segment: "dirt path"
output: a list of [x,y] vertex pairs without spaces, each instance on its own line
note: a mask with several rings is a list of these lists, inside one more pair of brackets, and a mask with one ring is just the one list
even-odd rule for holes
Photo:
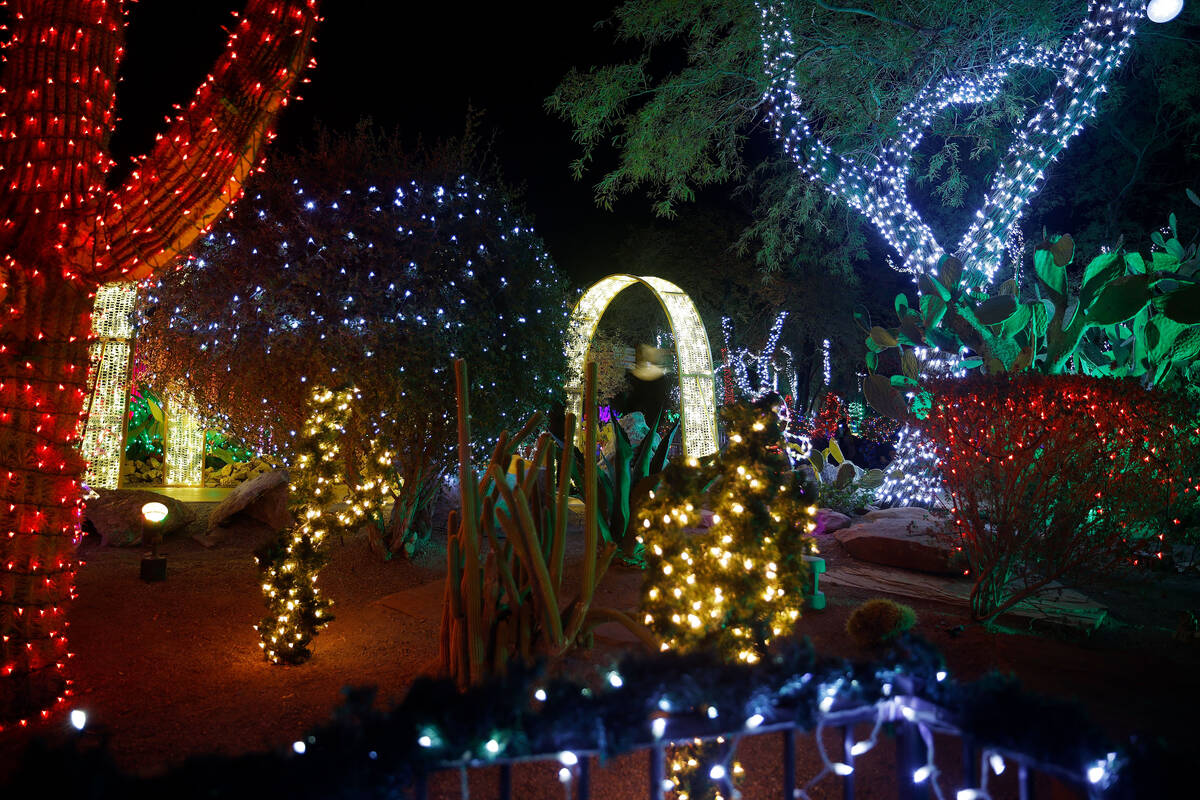
[[[186,538],[168,542],[168,580],[148,585],[138,579],[139,551],[84,543],[70,637],[77,706],[111,734],[111,750],[122,768],[150,774],[191,756],[214,751],[232,753],[284,747],[331,714],[345,685],[375,685],[382,704],[401,700],[414,676],[430,666],[436,654],[437,601],[443,568],[436,551],[420,562],[382,563],[358,536],[335,547],[320,580],[326,594],[335,600],[335,621],[316,639],[314,659],[300,667],[269,666],[261,658],[253,625],[264,612],[252,552],[264,532],[246,527],[211,551]],[[1200,706],[1195,675],[1200,674],[1200,645],[1173,642],[1174,608],[1200,608],[1198,582],[1147,580],[1106,594],[1114,618],[1090,638],[993,633],[968,624],[959,608],[915,601],[920,632],[943,650],[953,675],[966,681],[994,668],[1019,675],[1032,690],[1079,699],[1116,735],[1142,727],[1178,742],[1191,742],[1193,721]],[[798,630],[826,653],[858,657],[842,632],[848,613],[871,593],[826,587],[829,608],[805,613]],[[644,797],[645,771],[631,755],[599,773],[596,798]],[[615,569],[601,586],[598,603],[629,608],[635,607],[641,573]],[[557,785],[551,768],[517,770],[518,797],[537,797]],[[11,768],[29,733],[6,731],[0,735],[0,776]],[[769,764],[778,757],[778,737],[761,737],[744,752],[746,763]],[[586,661],[600,664],[629,644],[600,637]],[[772,797],[768,777],[753,777],[745,796]],[[436,796],[457,797],[458,775],[442,777]],[[885,783],[894,779],[887,753],[870,772]],[[471,779],[480,786],[471,796],[486,796],[493,777],[485,770]],[[833,566],[846,557],[830,539],[822,552]],[[418,598],[408,610],[380,600],[398,595]],[[800,763],[817,768],[811,752]]]

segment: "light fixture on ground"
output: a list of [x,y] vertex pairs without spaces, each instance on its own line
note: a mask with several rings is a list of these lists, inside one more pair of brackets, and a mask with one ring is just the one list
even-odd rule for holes
[[169,514],[169,509],[164,503],[153,501],[142,506],[142,545],[150,550],[144,550],[140,568],[140,576],[143,581],[150,582],[164,581],[166,577],[166,556],[158,554],[158,546],[162,540],[162,524]]

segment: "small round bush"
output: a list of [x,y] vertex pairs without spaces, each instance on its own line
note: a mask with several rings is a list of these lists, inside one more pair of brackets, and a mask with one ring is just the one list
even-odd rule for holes
[[851,640],[860,647],[873,648],[880,646],[900,634],[912,628],[916,622],[916,614],[911,607],[883,598],[875,598],[865,602],[852,612],[846,624],[846,631]]

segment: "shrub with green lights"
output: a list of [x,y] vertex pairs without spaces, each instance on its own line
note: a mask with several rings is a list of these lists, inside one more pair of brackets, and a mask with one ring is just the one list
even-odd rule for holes
[[401,552],[431,524],[431,501],[439,481],[454,460],[452,359],[465,356],[472,363],[473,391],[483,399],[474,420],[482,447],[501,430],[549,403],[561,389],[567,293],[541,243],[500,186],[472,178],[469,142],[452,142],[420,158],[407,157],[387,139],[364,128],[345,138],[326,136],[312,152],[273,159],[272,167],[251,186],[237,216],[217,227],[184,268],[168,273],[148,289],[139,334],[139,356],[157,386],[183,385],[221,426],[261,452],[292,453],[312,386],[352,383],[360,389],[363,419],[345,432],[347,450],[368,462],[371,440],[395,454],[389,485],[395,487],[394,512],[389,520],[376,515],[373,540],[386,558]]

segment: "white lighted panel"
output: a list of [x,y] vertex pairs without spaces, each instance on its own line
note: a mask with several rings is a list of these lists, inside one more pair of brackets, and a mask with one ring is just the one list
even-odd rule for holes
[[164,449],[164,484],[171,486],[204,486],[205,437],[206,427],[201,417],[193,411],[194,403],[187,397],[171,396],[166,403],[166,418],[167,422]]
[[137,291],[136,282],[119,282],[104,285],[98,289],[92,316],[94,340],[90,348],[91,388],[79,450],[88,463],[85,482],[93,488],[116,489],[119,481],[122,456],[124,418],[127,410],[128,388],[133,327],[132,320]]
[[705,328],[694,305],[684,291],[668,281],[649,276],[611,275],[596,283],[584,293],[573,311],[568,329],[567,355],[568,359],[566,387],[569,411],[581,418],[584,368],[589,355],[591,342],[602,315],[615,296],[633,283],[642,283],[654,293],[666,312],[674,338],[681,401],[682,441],[685,456],[706,456],[717,450],[717,429],[711,352]]

